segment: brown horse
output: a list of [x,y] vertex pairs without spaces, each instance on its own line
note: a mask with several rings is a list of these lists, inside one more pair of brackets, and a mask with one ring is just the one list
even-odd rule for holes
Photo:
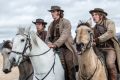
[[87,23],[80,23],[77,28],[76,33],[76,41],[75,39],[76,43],[76,47],[79,54],[79,69],[78,76],[78,80],[107,80],[107,77],[105,67],[102,63],[101,61],[96,54],[94,50],[92,44],[93,46],[93,32],[89,24]]
[[[5,40],[2,44],[1,52],[3,57],[3,71],[4,73],[8,73],[11,72],[11,69],[14,65],[14,61],[13,63],[10,63],[9,58],[10,53],[12,48],[12,42],[8,40],[6,42]],[[19,74],[19,80],[32,80],[33,78],[33,70],[32,65],[29,59],[30,58],[25,58],[19,66],[18,67],[20,76]]]

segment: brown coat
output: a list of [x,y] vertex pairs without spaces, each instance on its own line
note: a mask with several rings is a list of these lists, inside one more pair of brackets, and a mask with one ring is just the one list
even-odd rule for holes
[[37,33],[38,37],[44,41],[44,43],[47,35],[47,31],[41,31],[43,32]]
[[[58,40],[53,43],[53,44],[57,45],[58,48],[64,44],[65,44],[67,48],[71,51],[72,51],[74,60],[73,60],[76,66],[76,64],[78,64],[77,60],[76,51],[74,47],[74,44],[73,39],[71,35],[71,26],[70,22],[66,19],[65,18],[61,18],[58,25],[55,26],[59,26],[59,30],[60,36]],[[53,26],[52,27],[53,22],[51,22],[50,26],[49,26],[47,35],[46,40],[47,43],[51,43],[49,39],[51,38],[51,34],[50,33],[52,32],[50,32]]]
[[104,42],[108,40],[109,39],[111,39],[113,42],[115,49],[117,58],[117,62],[119,71],[120,73],[120,45],[116,37],[116,31],[114,22],[108,19],[105,21],[105,25],[107,29],[107,30],[104,34],[99,37],[98,37],[100,42]]

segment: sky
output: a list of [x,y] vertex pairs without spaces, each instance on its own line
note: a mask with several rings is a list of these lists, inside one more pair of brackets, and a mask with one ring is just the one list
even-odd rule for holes
[[17,27],[21,26],[23,27],[32,26],[32,29],[36,31],[34,23],[33,25],[32,22],[33,20],[34,22],[37,18],[41,18],[43,19],[47,22],[48,22],[46,29],[46,31],[51,21],[53,20],[51,16],[50,12],[48,12],[52,5],[57,5],[61,7],[64,11],[64,17],[68,19],[71,23],[72,27],[72,33],[73,37],[75,34],[75,30],[77,25],[79,21],[79,20],[86,21],[90,18],[91,18],[91,14],[90,16],[89,11],[95,8],[103,8],[108,14],[108,18],[113,20],[115,22],[116,26],[117,33],[118,32],[120,32],[120,12],[119,8],[120,4],[120,0],[0,0],[0,36],[1,40],[3,39],[7,39],[12,38],[15,34],[16,30],[17,32]]

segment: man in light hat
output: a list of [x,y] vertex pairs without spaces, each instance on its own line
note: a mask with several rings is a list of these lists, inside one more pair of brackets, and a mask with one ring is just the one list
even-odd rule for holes
[[37,30],[37,34],[39,38],[40,38],[45,42],[46,37],[47,33],[47,31],[45,31],[45,29],[47,22],[43,22],[45,21],[42,19],[36,19],[36,22],[32,22],[35,24]]
[[[108,19],[107,18],[106,16],[108,15],[107,12],[106,13],[103,9],[99,8],[95,8],[94,10],[90,10],[89,12],[92,16],[93,20],[96,24],[94,28],[94,42],[96,43],[96,47],[97,47],[105,52],[104,54],[105,56],[107,68],[109,77],[109,80],[117,80],[117,67],[118,65],[118,73],[120,70],[120,46],[118,42],[118,41],[115,36],[116,36],[115,24],[112,20]],[[115,64],[117,60],[117,66]]]
[[75,52],[76,52],[74,47],[73,44],[73,39],[71,35],[71,25],[69,21],[70,20],[68,20],[62,17],[65,15],[63,14],[64,10],[63,10],[58,6],[51,6],[51,10],[48,11],[51,12],[51,13],[53,20],[50,25],[48,29],[48,32],[46,40],[47,43],[50,48],[54,48],[54,49],[58,54],[60,58],[64,68],[65,72],[65,80],[76,80],[75,75],[75,67],[77,64],[77,57]]

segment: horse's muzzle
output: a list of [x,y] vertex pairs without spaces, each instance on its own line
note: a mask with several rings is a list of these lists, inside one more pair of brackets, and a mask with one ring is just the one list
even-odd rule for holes
[[84,44],[82,43],[78,44],[76,44],[77,51],[80,52],[81,52],[83,47],[84,47]]
[[12,71],[8,69],[4,69],[3,72],[6,74]]

